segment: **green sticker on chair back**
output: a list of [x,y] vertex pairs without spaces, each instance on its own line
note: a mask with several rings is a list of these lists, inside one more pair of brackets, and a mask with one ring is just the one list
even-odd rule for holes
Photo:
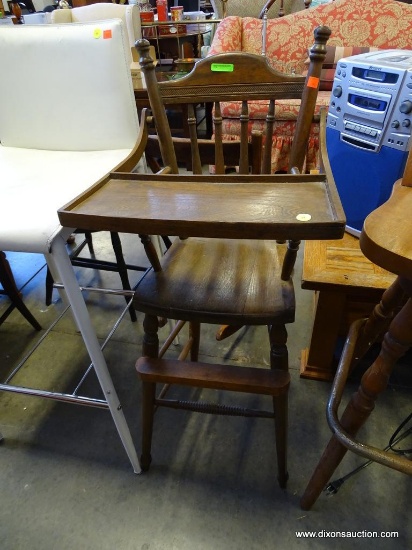
[[234,70],[234,64],[228,63],[212,63],[211,66],[211,71],[218,72],[233,72]]

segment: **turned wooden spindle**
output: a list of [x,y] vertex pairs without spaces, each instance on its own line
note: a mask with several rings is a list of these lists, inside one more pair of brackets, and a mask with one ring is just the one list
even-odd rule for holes
[[[367,321],[359,320],[352,324],[334,381],[327,409],[327,419],[333,434],[308,484],[301,501],[302,508],[308,511],[315,502],[347,451],[350,450],[366,458],[412,476],[412,462],[406,457],[380,450],[370,445],[358,441],[355,437],[374,408],[376,399],[385,389],[397,360],[407,352],[412,345],[412,256],[410,242],[411,223],[409,213],[412,207],[411,177],[412,173],[412,155],[409,153],[403,179],[395,182],[390,198],[366,218],[360,238],[360,247],[365,256],[375,264],[398,276],[395,281],[384,294],[381,301]],[[384,337],[380,352],[377,358],[364,374],[357,392],[353,395],[340,419],[337,413],[344,391],[347,378],[351,368],[367,350],[381,332],[392,315],[394,316]]]
[[[377,398],[386,388],[391,374],[396,363],[409,349],[412,343],[412,299],[410,298],[397,316],[395,316],[384,338],[379,356],[363,375],[358,389],[349,402],[338,424],[339,428],[331,438],[308,484],[301,501],[301,507],[305,510],[309,510],[315,502],[349,449],[358,453],[358,446],[354,444],[353,439],[369,417],[374,408]],[[368,447],[369,453],[366,457],[404,473],[412,474],[412,462],[403,457],[387,454],[372,447]],[[338,403],[329,402],[327,415],[332,431],[335,431]],[[348,371],[351,357],[346,358],[344,353],[339,369]],[[412,281],[399,280],[400,284],[408,289],[408,295],[412,296]],[[337,390],[335,385],[332,394],[342,392],[345,380],[344,379]]]

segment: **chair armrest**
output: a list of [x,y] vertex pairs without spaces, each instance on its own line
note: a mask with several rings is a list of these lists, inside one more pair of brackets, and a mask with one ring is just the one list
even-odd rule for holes
[[221,19],[224,17],[223,8],[223,4],[222,0],[211,0],[211,2],[213,9],[214,12],[219,19]]
[[137,5],[130,5],[126,11],[126,24],[130,42],[131,47],[134,48],[136,41],[142,37],[141,28],[140,10]]
[[71,10],[67,9],[58,9],[51,12],[50,17],[51,23],[54,24],[68,23],[72,23],[72,15]]
[[242,51],[242,17],[231,16],[226,18],[218,25],[212,41],[208,56],[214,54],[235,51]]

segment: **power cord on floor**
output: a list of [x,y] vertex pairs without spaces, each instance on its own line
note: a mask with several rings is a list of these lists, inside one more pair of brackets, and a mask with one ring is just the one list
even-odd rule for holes
[[[384,448],[384,452],[390,450],[397,454],[406,455],[412,453],[412,448],[406,449],[400,449],[393,447],[410,434],[412,433],[412,426],[410,427],[404,432],[400,434],[401,431],[404,427],[412,418],[412,413],[410,413],[406,419],[400,424],[391,437],[388,445]],[[374,461],[368,460],[344,476],[329,483],[323,490],[328,496],[332,496],[336,494],[342,486],[346,480],[353,476],[368,466]]]
[[410,421],[412,417],[412,413],[410,413],[407,418],[403,421],[395,431],[390,440],[388,445],[391,450],[395,453],[404,455],[412,453],[412,448],[404,449],[397,449],[392,446],[397,443],[403,439],[412,431],[412,427],[408,429],[402,437],[396,438],[404,426]]

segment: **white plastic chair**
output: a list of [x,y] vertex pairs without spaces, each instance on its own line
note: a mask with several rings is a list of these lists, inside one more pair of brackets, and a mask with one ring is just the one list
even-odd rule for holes
[[[105,397],[97,406],[109,408],[135,473],[141,470],[132,439],[71,264],[65,244],[73,228],[61,228],[56,210],[116,168],[129,172],[137,163],[141,155],[139,127],[130,71],[130,49],[123,24],[119,19],[80,24],[0,27],[0,40],[2,85],[0,89],[0,185],[1,198],[0,235],[0,250],[43,253],[55,279],[64,285],[64,292],[93,364]],[[0,383],[0,390],[16,391],[14,387]],[[28,390],[20,393],[40,394]]]

